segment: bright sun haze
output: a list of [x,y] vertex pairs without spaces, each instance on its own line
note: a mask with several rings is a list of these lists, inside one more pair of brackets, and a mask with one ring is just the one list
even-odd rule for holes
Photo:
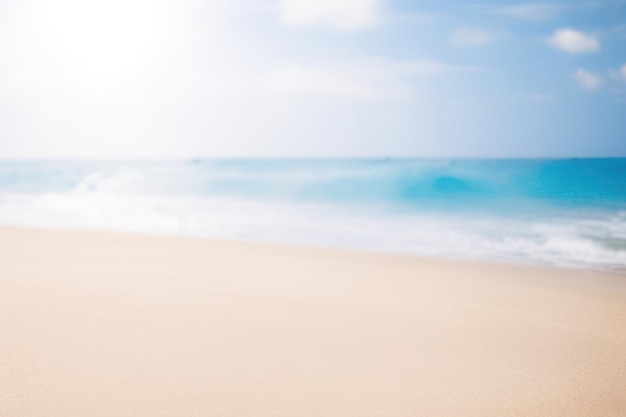
[[93,157],[346,156],[606,156],[626,155],[624,143],[626,87],[624,50],[623,2],[599,1],[589,4],[522,4],[490,0],[476,5],[453,1],[424,4],[387,0],[228,0],[129,0],[91,1],[69,0],[6,0],[0,5],[2,34],[0,42],[0,108],[4,110],[0,157]]

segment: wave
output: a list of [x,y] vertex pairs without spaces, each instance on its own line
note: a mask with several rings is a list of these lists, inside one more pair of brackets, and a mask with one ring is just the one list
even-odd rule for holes
[[133,193],[160,195],[194,195],[215,196],[220,195],[262,198],[275,198],[301,200],[406,203],[434,200],[452,201],[541,200],[556,203],[594,205],[613,202],[624,203],[626,192],[626,159],[607,159],[603,160],[322,160],[218,160],[187,162],[92,162],[0,163],[0,190],[23,191],[67,191],[74,189],[109,192],[124,192],[130,188]]
[[626,185],[621,179],[626,177],[626,163],[622,160],[546,161],[463,161],[377,160],[371,161],[313,160],[229,160],[184,162],[0,162],[0,223],[30,226],[59,227],[140,232],[334,246],[455,258],[465,258],[618,269],[626,269]]

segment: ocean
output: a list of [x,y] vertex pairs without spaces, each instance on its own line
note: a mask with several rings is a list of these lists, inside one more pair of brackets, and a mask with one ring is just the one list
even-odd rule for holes
[[337,247],[414,254],[434,257],[619,270],[626,270],[626,159],[569,159],[565,160],[509,159],[218,159],[181,161],[0,161],[0,223],[7,225],[120,231]]

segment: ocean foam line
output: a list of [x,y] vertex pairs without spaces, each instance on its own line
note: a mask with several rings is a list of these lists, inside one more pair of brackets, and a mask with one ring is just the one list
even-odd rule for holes
[[0,193],[0,222],[13,225],[123,231],[304,244],[407,253],[441,257],[535,263],[564,266],[626,268],[626,225],[623,212],[608,217],[534,218],[514,218],[483,213],[480,217],[475,213],[402,212],[338,204],[262,201],[250,199],[167,196],[147,196],[74,190],[66,193],[23,194],[15,193]]
[[445,257],[496,260],[600,268],[626,269],[626,160],[541,161],[417,160],[227,160],[221,161],[98,162],[0,162],[0,223],[15,225],[125,231],[334,246]]

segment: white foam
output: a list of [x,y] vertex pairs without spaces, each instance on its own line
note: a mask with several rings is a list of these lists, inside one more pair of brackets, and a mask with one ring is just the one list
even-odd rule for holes
[[130,170],[122,169],[111,175],[106,175],[100,172],[93,173],[87,176],[75,186],[72,192],[76,194],[92,193],[113,194],[130,194],[139,190],[143,177],[138,173]]
[[605,241],[626,242],[626,213],[544,218],[513,218],[505,216],[434,212],[391,212],[380,207],[364,207],[339,203],[316,204],[303,202],[269,201],[236,198],[163,195],[155,192],[141,175],[131,170],[120,170],[110,174],[94,173],[87,176],[69,191],[39,194],[15,193],[0,193],[0,223],[42,227],[60,227],[185,235],[345,247],[446,257],[546,263],[546,264],[591,267],[626,267],[626,251],[601,243]]

